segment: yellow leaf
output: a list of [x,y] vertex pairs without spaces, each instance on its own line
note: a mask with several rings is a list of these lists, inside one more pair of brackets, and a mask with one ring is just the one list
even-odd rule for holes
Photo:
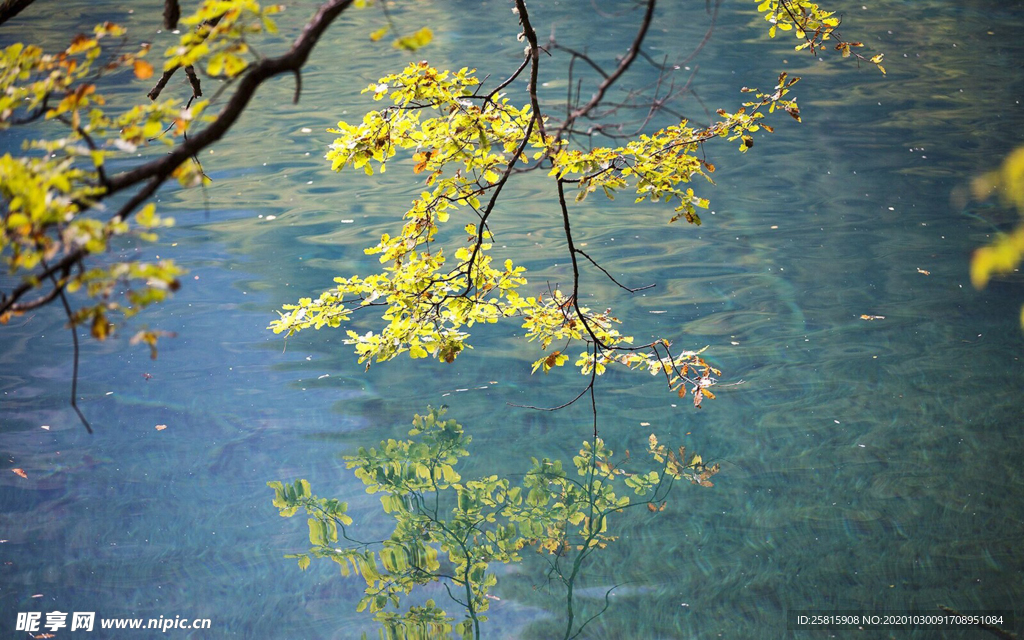
[[393,47],[414,51],[430,43],[433,38],[433,34],[430,28],[425,27],[408,36],[397,39],[394,43]]
[[111,326],[106,317],[102,313],[95,315],[91,328],[91,335],[98,340],[103,341],[109,336]]
[[413,359],[424,358],[428,357],[428,353],[421,345],[410,345],[410,355]]
[[68,48],[66,49],[66,53],[70,54],[74,54],[83,52],[97,46],[98,44],[97,40],[89,37],[83,34],[78,34],[72,41]]
[[228,53],[225,57],[225,73],[230,77],[235,77],[248,66],[248,62],[240,56]]
[[136,59],[134,62],[134,73],[137,78],[144,80],[150,78],[153,74],[154,70],[152,65],[144,60]]

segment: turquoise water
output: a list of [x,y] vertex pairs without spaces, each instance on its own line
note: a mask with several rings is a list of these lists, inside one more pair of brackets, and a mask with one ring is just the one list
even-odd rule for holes
[[[613,373],[601,382],[601,434],[614,449],[642,449],[650,431],[685,443],[723,465],[713,490],[678,486],[665,513],[624,515],[611,526],[622,537],[584,571],[580,603],[595,614],[608,587],[619,584],[608,609],[581,638],[743,638],[826,637],[826,632],[786,631],[788,610],[1014,609],[1024,616],[1024,488],[1021,396],[1024,344],[1017,320],[1024,290],[1018,274],[975,292],[967,279],[969,254],[1018,217],[991,203],[960,205],[954,194],[1024,140],[1024,48],[1020,2],[891,1],[843,5],[845,32],[886,53],[888,74],[795,53],[789,41],[766,43],[748,3],[727,2],[694,82],[704,104],[732,108],[740,86],[768,86],[782,68],[805,78],[797,88],[805,123],[782,122],[743,157],[728,144],[708,146],[718,187],[702,191],[713,203],[700,228],[668,224],[664,208],[587,200],[576,238],[632,285],[659,284],[631,298],[593,273],[585,277],[595,305],[612,306],[640,338],[657,333],[707,352],[731,386],[699,412],[674,403],[657,378]],[[291,105],[291,78],[260,88],[257,107],[202,162],[215,183],[204,193],[166,188],[157,205],[179,221],[156,245],[123,249],[174,258],[190,270],[180,293],[138,321],[179,334],[161,343],[159,360],[127,344],[128,331],[103,345],[85,340],[79,393],[97,434],[88,437],[69,407],[70,339],[56,307],[13,322],[0,331],[0,634],[12,638],[17,611],[96,611],[99,617],[210,617],[211,631],[155,634],[191,638],[353,638],[375,627],[354,609],[363,588],[325,564],[303,573],[282,555],[307,548],[304,522],[279,518],[265,481],[308,478],[318,493],[348,500],[360,537],[384,533],[378,503],[345,468],[339,457],[405,431],[413,413],[443,402],[474,437],[468,472],[524,473],[532,456],[570,457],[590,431],[586,406],[551,414],[511,408],[509,402],[553,406],[574,396],[582,383],[570,372],[528,376],[536,351],[489,327],[476,333],[475,349],[450,366],[406,359],[363,372],[338,331],[296,336],[285,345],[264,329],[279,305],[322,289],[337,275],[365,273],[374,266],[362,254],[393,222],[417,188],[398,170],[377,179],[331,173],[322,158],[334,122],[369,108],[360,88],[407,62],[407,56],[367,44],[371,13],[344,16],[315,51],[299,105]],[[497,76],[517,62],[520,49],[506,2],[416,3],[438,40],[424,55],[436,66],[473,66]],[[530,268],[534,284],[567,282],[560,227],[545,184],[528,180],[508,197],[495,228],[499,243]],[[561,623],[560,591],[545,579],[542,561],[533,557],[500,579],[485,638],[548,638]],[[0,46],[26,35],[54,47],[85,26],[111,18],[160,43],[158,2],[135,3],[132,15],[116,4],[64,2],[58,18],[40,2],[0,31]],[[631,13],[607,26],[584,2],[535,8],[535,23],[555,22],[566,42],[606,52],[631,33]],[[652,55],[700,38],[707,22],[702,1],[691,9],[665,7],[649,43]],[[564,79],[553,70],[542,98],[553,104],[565,95]],[[135,100],[149,88],[125,78],[116,99]],[[281,34],[305,20],[307,10],[290,7]],[[893,631],[891,637],[937,638],[935,632]],[[18,148],[14,134],[1,134],[2,150]],[[638,82],[653,79],[653,70],[637,67]],[[702,106],[690,99],[684,109],[698,117]],[[486,30],[469,16],[483,11]]]

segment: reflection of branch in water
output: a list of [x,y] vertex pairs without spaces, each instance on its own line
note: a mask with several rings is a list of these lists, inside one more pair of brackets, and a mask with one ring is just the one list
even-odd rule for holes
[[530,546],[545,554],[548,584],[557,582],[564,588],[565,640],[578,637],[585,627],[607,610],[613,588],[604,593],[604,606],[581,621],[576,588],[591,556],[618,540],[609,529],[611,516],[644,505],[652,514],[662,511],[676,479],[686,479],[706,487],[719,465],[706,466],[698,455],[688,459],[684,446],[675,451],[649,437],[650,464],[634,463],[628,452],[618,459],[597,435],[586,441],[572,461],[575,473],[567,471],[561,460],[535,459],[517,484],[495,474],[472,480],[464,479],[454,467],[470,455],[467,446],[471,439],[456,421],[443,419],[444,409],[431,409],[428,415],[415,417],[409,440],[388,440],[344,459],[370,493],[379,495],[384,512],[392,518],[396,528],[387,539],[368,542],[349,537],[347,526],[352,522],[345,503],[314,496],[308,482],[301,480],[292,484],[268,483],[275,491],[274,505],[288,518],[302,508],[310,517],[310,552],[292,555],[306,569],[311,557],[328,558],[342,565],[342,574],[356,573],[367,582],[358,610],[369,609],[386,630],[402,629],[402,637],[426,637],[426,625],[453,620],[433,603],[399,613],[400,598],[416,587],[439,581],[452,601],[464,611],[464,618],[453,630],[478,639],[483,616],[496,596],[489,593],[498,581],[492,566],[522,563],[521,551]]

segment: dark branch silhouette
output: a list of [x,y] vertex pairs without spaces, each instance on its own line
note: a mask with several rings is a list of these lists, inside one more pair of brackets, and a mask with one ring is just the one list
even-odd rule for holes
[[180,8],[177,0],[165,0],[164,5],[164,11],[163,16],[165,29],[172,30],[177,28],[177,24],[180,17]]
[[35,0],[2,0],[0,3],[0,26],[17,15],[23,10],[32,4]]

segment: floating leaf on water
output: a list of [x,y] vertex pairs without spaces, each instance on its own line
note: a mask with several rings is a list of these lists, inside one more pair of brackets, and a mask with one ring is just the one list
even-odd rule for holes
[[26,479],[28,478],[27,474],[23,469],[19,468],[13,468],[12,471],[14,473],[22,478]]
[[885,316],[875,315],[868,315],[864,314],[860,316],[860,319],[869,321],[885,319]]
[[167,425],[163,424],[159,424],[155,426],[155,428],[158,432],[159,431],[165,430],[167,427]]

